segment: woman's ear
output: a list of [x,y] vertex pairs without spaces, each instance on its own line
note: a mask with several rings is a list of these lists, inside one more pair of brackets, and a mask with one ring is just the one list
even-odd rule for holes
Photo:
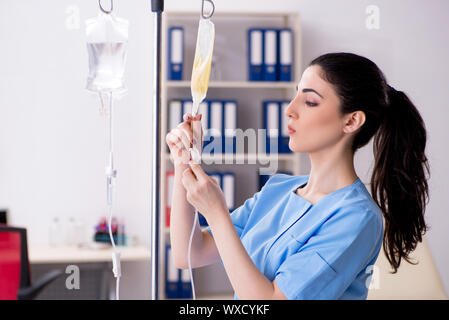
[[364,112],[362,111],[355,111],[346,115],[345,124],[342,130],[346,133],[353,133],[357,131],[362,127],[366,120],[366,116]]

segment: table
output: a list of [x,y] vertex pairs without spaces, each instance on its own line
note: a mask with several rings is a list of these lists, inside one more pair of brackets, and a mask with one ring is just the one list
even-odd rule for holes
[[[28,249],[29,260],[32,268],[32,274],[34,281],[50,269],[58,269],[67,272],[68,266],[75,265],[79,267],[81,290],[67,290],[65,281],[70,275],[70,273],[64,274],[43,290],[39,297],[41,299],[115,299],[115,279],[112,274],[112,247],[101,248],[97,248],[70,246],[60,246],[54,247],[42,245],[30,245]],[[123,262],[150,262],[150,249],[143,246],[131,246],[125,247],[117,246],[117,251],[120,252],[120,258],[123,267]]]

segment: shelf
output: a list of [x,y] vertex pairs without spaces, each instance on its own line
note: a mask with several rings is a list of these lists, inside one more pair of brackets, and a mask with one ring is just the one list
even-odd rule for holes
[[[209,88],[220,88],[243,89],[296,89],[297,83],[293,82],[275,82],[253,81],[211,81],[209,84]],[[166,81],[166,86],[169,88],[190,88],[190,81]]]
[[[245,161],[251,162],[250,164],[256,164],[258,160],[265,162],[271,160],[290,161],[294,161],[296,157],[296,153],[289,153],[281,154],[283,153],[275,154],[256,154],[252,153],[250,154],[246,153],[244,154],[224,154],[206,155],[206,154],[202,156],[202,160],[205,162],[210,162],[214,160],[221,160],[224,164],[228,164],[226,161],[234,160],[238,162]],[[165,156],[166,160],[171,160],[171,154],[166,152]],[[223,164],[222,162],[217,164]],[[233,162],[229,164],[234,164]],[[207,163],[205,164],[211,164]]]
[[[213,19],[218,18],[234,18],[232,19],[239,18],[276,18],[295,17],[299,17],[299,12],[268,12],[264,11],[258,12],[250,11],[252,12],[245,12],[237,11],[235,12],[217,12],[213,14]],[[179,18],[192,19],[199,19],[200,16],[198,11],[191,12],[187,11],[166,11],[166,15],[167,14],[172,18],[181,19]]]
[[[215,71],[210,77],[208,99],[226,100],[235,99],[242,108],[238,108],[238,126],[244,128],[261,129],[262,101],[271,100],[291,100],[296,93],[297,82],[303,71],[300,16],[298,12],[223,12],[219,10],[214,15],[213,19],[217,31],[215,39],[216,50]],[[161,114],[161,131],[162,159],[160,176],[162,188],[161,201],[164,206],[167,202],[166,181],[166,172],[173,169],[172,157],[166,148],[165,139],[169,125],[168,104],[173,99],[191,99],[191,83],[190,78],[194,57],[199,15],[199,11],[182,12],[175,10],[163,12],[167,18],[162,20],[162,58],[167,57],[168,27],[172,25],[183,25],[185,32],[184,81],[169,81],[167,75],[167,61],[163,58],[162,65],[161,102],[163,106]],[[294,52],[292,74],[292,82],[282,82],[248,81],[247,29],[255,27],[292,28],[294,37]],[[279,162],[279,169],[292,171],[295,175],[300,173],[302,155],[298,153],[280,153],[273,154],[257,153],[258,149],[246,148],[236,154],[228,153],[215,154],[209,152],[203,155],[201,164],[206,171],[235,171],[239,194],[235,196],[235,203],[242,203],[258,189],[258,170],[266,167],[270,168]],[[213,287],[214,294],[198,294],[198,299],[233,299],[233,292],[226,292],[227,288],[219,288],[213,283],[208,283],[206,287]],[[170,229],[164,225],[162,243],[170,243]],[[161,280],[165,277],[165,268],[162,268]],[[212,275],[216,277],[227,277],[222,273]],[[249,165],[250,167],[234,167],[239,164]],[[197,291],[202,293],[201,284]],[[164,281],[160,282],[164,288]]]

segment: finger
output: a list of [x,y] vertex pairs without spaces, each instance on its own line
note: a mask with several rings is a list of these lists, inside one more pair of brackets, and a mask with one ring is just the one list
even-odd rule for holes
[[174,135],[170,133],[166,136],[166,142],[170,149],[171,150],[175,148],[180,149],[178,148],[182,148],[183,144],[182,143],[177,136]]
[[211,177],[212,178],[210,178],[212,182],[218,186],[219,186],[219,184],[217,180]]
[[183,134],[184,137],[183,140],[184,143],[187,142],[187,148],[190,148],[191,144],[193,140],[193,134],[192,129],[190,124],[188,125],[184,125],[179,127],[179,129]]
[[190,148],[191,140],[183,129],[180,128],[182,127],[177,127],[172,130],[172,132],[173,134],[178,137],[178,138],[182,143],[186,149]]
[[167,141],[168,146],[176,152],[176,151],[180,151],[185,150],[184,146],[181,140],[177,137],[172,135],[172,138],[168,138],[170,139]]
[[190,159],[190,153],[187,149],[183,148],[180,148],[177,153],[178,157],[182,162],[183,164],[188,165],[188,163]]
[[183,176],[182,180],[184,187],[188,190],[193,190],[193,188],[197,182],[197,181],[191,169],[192,168],[186,168],[183,172]]
[[183,115],[183,119],[184,121],[188,121],[192,119],[192,115],[189,113],[187,113]]
[[190,160],[189,163],[190,167],[197,178],[199,180],[206,179],[209,177],[204,171],[198,163],[197,164],[194,160]]

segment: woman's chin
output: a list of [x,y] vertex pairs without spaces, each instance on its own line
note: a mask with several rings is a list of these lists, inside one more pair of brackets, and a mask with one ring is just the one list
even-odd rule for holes
[[307,148],[306,148],[297,142],[290,138],[289,145],[289,149],[293,152],[298,152],[300,153],[307,152]]

